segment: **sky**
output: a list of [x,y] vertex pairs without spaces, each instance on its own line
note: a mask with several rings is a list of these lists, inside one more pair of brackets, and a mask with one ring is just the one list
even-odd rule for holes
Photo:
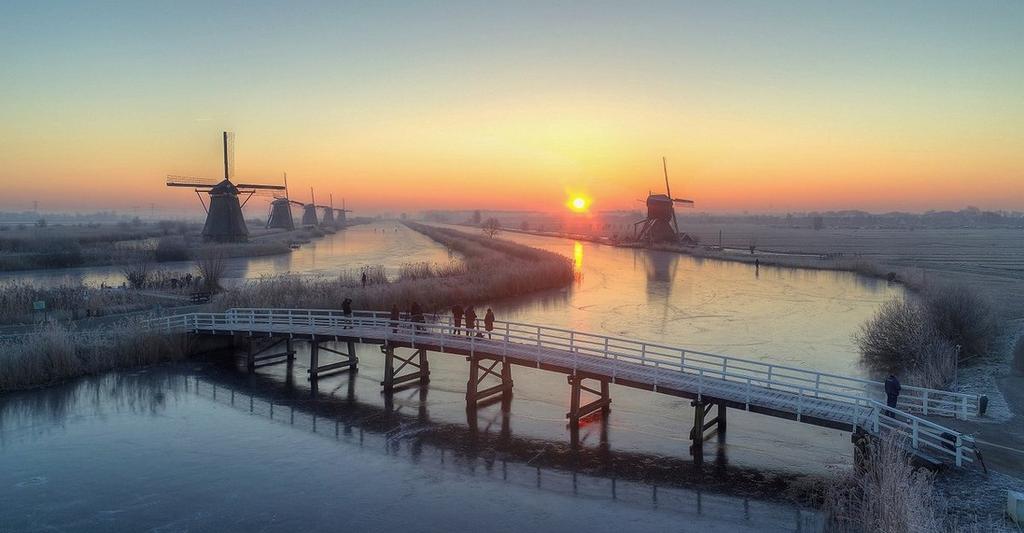
[[450,208],[559,210],[572,194],[589,197],[595,210],[636,209],[649,191],[663,191],[661,157],[667,158],[673,196],[693,199],[699,212],[780,212],[834,209],[899,210],[958,209],[971,204],[986,209],[1024,209],[1024,2],[873,1],[839,2],[254,2],[57,2],[12,0],[0,4],[0,209],[85,210],[156,206],[157,213],[184,213],[202,209],[191,191],[164,187],[166,174],[221,175],[221,130],[234,131],[236,172],[241,181],[278,182],[287,171],[293,199],[344,197],[355,213]]

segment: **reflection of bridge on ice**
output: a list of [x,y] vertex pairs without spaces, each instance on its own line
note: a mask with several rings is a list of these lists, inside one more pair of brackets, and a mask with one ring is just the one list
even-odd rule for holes
[[[466,395],[468,409],[512,394],[511,367],[516,364],[567,374],[570,387],[569,423],[577,427],[581,418],[610,409],[609,383],[692,399],[695,420],[690,432],[695,461],[701,461],[703,441],[709,429],[725,432],[728,407],[877,437],[891,432],[905,438],[908,447],[921,458],[936,463],[948,461],[960,466],[973,460],[973,438],[910,413],[967,419],[984,413],[979,396],[904,386],[897,409],[891,410],[875,399],[883,393],[879,382],[571,330],[496,320],[493,332],[485,336],[471,335],[465,328],[454,328],[450,321],[419,323],[408,320],[390,321],[385,313],[358,312],[349,318],[334,310],[232,309],[222,313],[194,313],[151,319],[149,328],[159,331],[248,338],[248,369],[253,372],[258,366],[286,361],[294,357],[293,341],[302,340],[310,342],[310,377],[356,368],[355,343],[379,344],[386,360],[382,388],[389,393],[399,387],[429,380],[428,352],[463,354],[470,363]],[[336,363],[320,364],[321,352],[341,357]],[[325,347],[325,343],[346,342],[348,350],[344,352]],[[718,409],[715,418],[707,420],[713,406]],[[283,343],[283,352],[266,353]],[[595,398],[583,404],[584,392]]]
[[[216,373],[206,377],[186,377],[188,390],[216,403],[351,446],[376,451],[429,468],[454,472],[554,494],[590,498],[682,514],[692,527],[699,527],[708,519],[721,530],[726,522],[730,531],[819,531],[823,529],[821,513],[754,497],[731,495],[720,490],[744,485],[756,473],[717,461],[709,470],[683,460],[609,449],[607,427],[601,424],[600,435],[586,435],[601,439],[592,446],[573,446],[574,453],[544,453],[560,443],[515,436],[511,430],[506,404],[496,411],[467,412],[467,425],[432,420],[426,406],[427,386],[408,391],[412,396],[385,395],[384,407],[360,402],[356,397],[353,378],[338,395],[319,395],[314,403],[294,393],[290,386],[266,376],[263,380],[239,379],[234,375]],[[706,489],[708,474],[714,477],[714,487]],[[416,405],[411,410],[402,412],[405,401]]]

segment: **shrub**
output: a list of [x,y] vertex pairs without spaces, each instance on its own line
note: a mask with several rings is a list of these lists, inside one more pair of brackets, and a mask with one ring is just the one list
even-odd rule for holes
[[147,286],[152,270],[152,265],[148,261],[142,260],[135,261],[126,263],[122,265],[121,269],[126,279],[128,286],[134,289],[141,289]]
[[884,303],[876,315],[866,323],[854,337],[866,364],[877,372],[905,374],[905,381],[927,386],[942,386],[951,378],[955,359],[955,351],[952,345],[936,331],[930,320],[928,312],[921,304],[904,298],[890,300]]
[[203,284],[202,288],[209,292],[218,292],[222,290],[220,283],[226,270],[227,264],[224,254],[216,251],[208,251],[202,255],[196,263],[196,268],[202,279]]
[[961,347],[961,359],[984,355],[988,352],[998,333],[998,321],[991,304],[983,297],[963,284],[932,287],[927,288],[923,295],[923,301],[931,322],[938,333],[950,343]]

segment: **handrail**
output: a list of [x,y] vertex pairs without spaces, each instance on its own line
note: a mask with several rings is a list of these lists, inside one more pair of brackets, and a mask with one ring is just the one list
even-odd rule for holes
[[[684,359],[690,357],[707,367],[724,365],[770,376],[784,372],[795,374],[787,376],[790,380],[816,383],[815,388],[841,389],[851,391],[874,392],[880,395],[884,392],[884,384],[878,381],[804,369],[802,368],[728,356],[624,338],[555,327],[508,321],[494,321],[495,329],[513,330],[517,328],[532,330],[535,334],[535,343],[543,344],[542,339],[546,337],[568,340],[573,348],[589,342],[627,351],[631,348],[641,354],[643,359],[658,357],[664,358],[677,353]],[[951,416],[962,419],[979,414],[981,403],[978,395],[960,393],[907,385],[903,386],[897,407],[926,415]],[[341,311],[334,309],[282,309],[232,308],[226,313],[285,313],[298,312],[303,314],[345,317]],[[389,313],[377,311],[353,311],[353,318],[361,317],[389,319]],[[452,326],[451,316],[442,314],[445,325]],[[555,337],[554,332],[565,335]],[[617,352],[622,356],[628,352]]]
[[[198,331],[202,329],[233,331],[260,331],[264,328],[280,332],[376,336],[386,341],[397,340],[414,344],[424,339],[470,350],[489,348],[493,354],[507,354],[510,346],[537,362],[569,359],[573,371],[604,371],[657,385],[691,386],[700,399],[704,394],[741,402],[748,406],[768,403],[795,413],[798,422],[805,416],[823,417],[861,427],[875,435],[888,431],[907,437],[915,449],[923,448],[953,456],[958,466],[971,459],[961,449],[973,447],[973,439],[907,412],[902,406],[890,408],[865,395],[858,388],[822,382],[821,377],[842,377],[776,365],[674,348],[679,355],[678,359],[659,352],[649,353],[647,348],[660,346],[624,339],[512,322],[495,322],[496,328],[484,338],[480,330],[454,326],[448,321],[421,322],[404,319],[393,321],[382,313],[360,312],[347,316],[333,310],[233,309],[223,313],[194,313],[154,318],[146,324],[167,331]],[[792,369],[816,376],[812,381],[788,374]],[[924,407],[929,409],[929,395],[943,392],[925,389]],[[718,362],[701,361],[694,355],[719,357]],[[957,403],[955,409],[946,411],[960,416],[964,403]],[[612,368],[593,366],[603,360],[612,362]],[[937,403],[930,408],[933,412],[941,409]],[[552,333],[570,332],[568,337]]]

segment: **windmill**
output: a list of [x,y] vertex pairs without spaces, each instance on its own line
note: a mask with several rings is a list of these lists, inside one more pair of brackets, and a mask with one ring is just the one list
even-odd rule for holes
[[335,226],[335,221],[333,203],[333,193],[329,194],[330,201],[329,205],[325,206],[318,206],[324,210],[322,221],[322,224],[326,226]]
[[674,207],[678,205],[685,207],[693,207],[694,203],[692,200],[673,198],[671,194],[667,172],[667,162],[663,156],[663,167],[666,189],[666,194],[656,194],[650,193],[646,201],[647,211],[647,218],[634,224],[634,235],[636,240],[650,243],[655,242],[679,242],[680,238],[689,239],[688,235],[680,234]]
[[271,203],[270,212],[267,219],[266,228],[282,229],[290,231],[295,229],[293,215],[292,217],[291,206],[294,202],[300,206],[304,204],[290,200],[287,187],[287,174],[284,172],[284,183],[285,189],[283,197],[278,195]]
[[353,211],[345,209],[345,200],[343,197],[342,202],[342,209],[334,209],[338,214],[337,223],[344,228],[347,224],[347,217],[346,213],[349,213]]
[[316,206],[324,210],[322,221],[322,224],[326,226],[328,225],[336,227],[343,227],[347,224],[346,213],[351,212],[344,207],[345,200],[343,198],[343,207],[340,209],[333,207],[333,194],[330,194],[330,203],[326,206]]
[[[223,132],[224,177],[221,181],[213,178],[168,175],[166,185],[172,187],[186,187],[194,189],[207,215],[202,233],[204,240],[227,242],[245,241],[248,236],[248,230],[245,223],[242,208],[254,194],[270,194],[274,191],[286,190],[284,186],[278,185],[234,183],[231,180],[234,171],[233,156],[233,135],[228,132]],[[203,199],[203,193],[209,194],[209,206]],[[246,196],[243,201],[239,202],[239,196]]]
[[303,204],[304,212],[303,210],[302,225],[305,227],[314,227],[319,225],[318,216],[316,210],[318,206],[315,205],[315,198],[312,187],[310,188],[311,196],[311,202],[308,204]]

